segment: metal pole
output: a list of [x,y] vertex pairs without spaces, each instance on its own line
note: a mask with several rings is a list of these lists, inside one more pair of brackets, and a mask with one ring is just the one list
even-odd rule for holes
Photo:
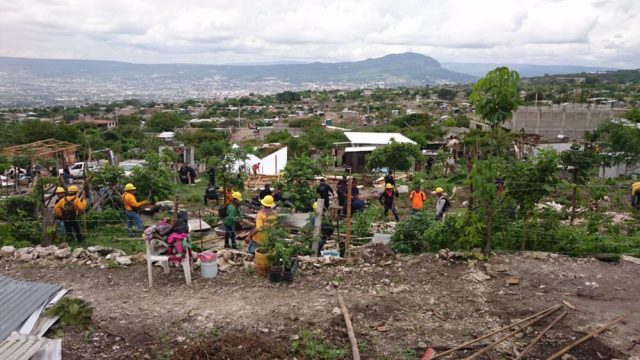
[[349,177],[348,182],[347,197],[346,202],[347,200],[347,204],[346,227],[345,250],[345,257],[349,249],[351,240],[351,209],[352,187],[352,177]]

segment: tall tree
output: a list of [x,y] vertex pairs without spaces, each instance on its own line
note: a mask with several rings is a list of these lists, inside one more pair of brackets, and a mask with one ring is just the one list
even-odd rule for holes
[[391,143],[375,150],[370,154],[367,166],[371,169],[386,167],[392,170],[407,171],[411,169],[414,163],[423,159],[423,156],[418,145],[407,143],[399,143],[392,140]]
[[569,150],[565,151],[560,154],[560,162],[563,167],[571,173],[573,190],[572,195],[572,209],[570,219],[571,224],[574,223],[577,205],[577,189],[579,185],[583,185],[586,183],[591,172],[598,161],[598,157],[592,148],[584,147],[574,143]]
[[512,117],[514,111],[518,109],[519,98],[518,85],[520,77],[518,73],[506,67],[499,67],[487,73],[487,74],[473,85],[470,101],[475,107],[477,113],[494,128],[499,126]]

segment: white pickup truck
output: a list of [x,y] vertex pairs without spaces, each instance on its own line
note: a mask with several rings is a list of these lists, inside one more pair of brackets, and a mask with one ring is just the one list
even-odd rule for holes
[[[70,173],[73,178],[80,178],[84,177],[85,166],[85,162],[77,162],[70,166],[69,169]],[[101,168],[106,161],[93,161],[87,163],[89,170],[94,172]],[[59,174],[63,174],[63,170],[59,168]]]

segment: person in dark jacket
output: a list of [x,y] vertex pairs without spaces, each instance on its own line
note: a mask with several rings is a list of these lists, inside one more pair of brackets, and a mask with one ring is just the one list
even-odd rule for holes
[[341,180],[338,181],[337,186],[338,203],[341,208],[345,205],[347,194],[348,184],[347,177],[343,176]]
[[394,190],[394,186],[390,184],[385,184],[385,191],[380,195],[379,200],[382,205],[383,204],[385,219],[388,215],[389,210],[391,210],[394,216],[395,221],[399,223],[399,219],[396,207],[394,201],[398,196],[398,192]]
[[204,204],[208,206],[208,200],[216,200],[216,206],[219,199],[219,197],[218,190],[214,184],[210,182],[207,187],[205,191],[204,198]]
[[196,180],[197,174],[196,170],[191,166],[187,166],[189,178],[189,184],[194,185]]
[[330,185],[327,184],[325,179],[321,177],[320,182],[320,184],[317,189],[316,191],[324,201],[324,210],[328,209],[329,205],[329,200],[330,196],[334,196],[334,192]]
[[390,184],[394,186],[395,188],[395,181],[393,175],[393,171],[390,170],[386,176],[384,178],[385,185],[388,184]]
[[274,201],[276,201],[276,203],[279,203],[284,201],[284,196],[283,189],[282,185],[277,185],[276,188],[275,192],[273,193]]
[[186,164],[181,164],[180,169],[179,167],[178,173],[180,181],[180,183],[184,184],[188,184],[189,182],[189,170]]
[[271,189],[270,184],[265,184],[264,189],[260,192],[259,196],[259,200],[261,200],[266,196],[270,195],[272,196],[273,194]]
[[208,171],[207,173],[209,178],[209,183],[211,184],[215,184],[216,180],[216,171],[214,167],[211,167]]

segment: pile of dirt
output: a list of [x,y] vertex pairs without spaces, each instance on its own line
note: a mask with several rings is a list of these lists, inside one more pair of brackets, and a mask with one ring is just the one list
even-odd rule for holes
[[378,264],[382,262],[387,262],[391,260],[395,259],[395,253],[389,246],[382,244],[373,244],[359,247],[350,250],[350,254],[354,263],[359,264],[365,263],[370,264]]
[[288,340],[282,336],[270,337],[258,334],[240,334],[228,333],[216,337],[214,336],[206,337],[186,345],[176,348],[172,359],[177,360],[216,359],[250,359],[259,360],[282,359],[290,358],[291,356]]

